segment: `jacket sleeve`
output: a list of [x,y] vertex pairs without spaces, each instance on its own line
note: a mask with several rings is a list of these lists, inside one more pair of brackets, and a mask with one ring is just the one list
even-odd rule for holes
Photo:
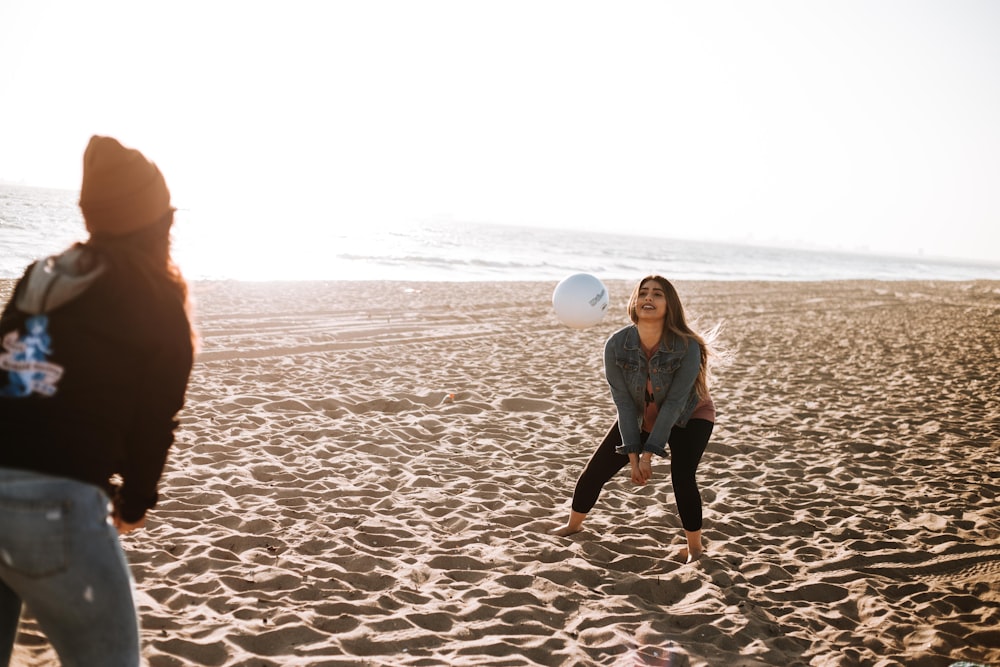
[[614,335],[606,341],[604,356],[605,375],[610,388],[611,395],[617,409],[618,417],[618,425],[622,438],[622,446],[615,448],[618,454],[639,453],[642,449],[638,410],[630,393],[623,370],[616,361],[615,348],[616,337]]
[[681,414],[690,396],[698,376],[701,364],[701,348],[697,341],[689,340],[680,366],[672,378],[663,403],[659,407],[659,411],[651,433],[644,445],[644,449],[660,456],[667,456],[666,446],[671,431]]
[[150,355],[137,390],[139,398],[126,434],[125,457],[121,472],[124,482],[122,486],[118,511],[123,520],[131,523],[139,521],[158,500],[157,488],[178,423],[176,416],[182,407],[193,361],[193,349],[189,334],[179,326],[172,339],[164,339],[157,350]]

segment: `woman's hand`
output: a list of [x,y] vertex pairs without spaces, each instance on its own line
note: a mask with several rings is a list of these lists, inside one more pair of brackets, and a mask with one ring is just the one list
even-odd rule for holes
[[635,454],[629,454],[631,469],[631,478],[633,482],[638,485],[643,485],[652,477],[651,460],[647,457],[643,456],[641,457]]
[[645,484],[639,471],[639,456],[634,453],[629,453],[628,456],[631,469],[631,478],[632,482],[639,485]]
[[124,535],[134,530],[143,528],[145,524],[145,515],[139,521],[132,523],[124,521],[116,512],[113,516],[113,523],[119,534],[120,535]]
[[641,484],[644,484],[652,478],[652,472],[651,459],[644,456],[639,458],[638,467],[638,471],[642,480]]

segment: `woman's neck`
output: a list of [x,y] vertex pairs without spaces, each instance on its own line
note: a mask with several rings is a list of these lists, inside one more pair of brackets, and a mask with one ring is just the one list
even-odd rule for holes
[[637,327],[640,338],[640,342],[643,348],[648,351],[655,349],[659,345],[663,331],[662,322],[644,322],[637,323]]

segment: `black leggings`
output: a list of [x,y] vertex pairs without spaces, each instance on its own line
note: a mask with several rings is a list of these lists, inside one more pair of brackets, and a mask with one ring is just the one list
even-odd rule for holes
[[[671,457],[671,478],[677,506],[685,531],[697,531],[702,529],[702,503],[695,476],[696,470],[710,438],[714,426],[713,422],[700,419],[691,419],[684,428],[675,426],[671,431],[668,441]],[[589,513],[595,504],[605,484],[623,468],[629,465],[629,456],[616,453],[615,449],[623,443],[617,420],[594,453],[578,479],[573,496],[572,510],[584,514]],[[648,434],[642,433],[644,443]]]

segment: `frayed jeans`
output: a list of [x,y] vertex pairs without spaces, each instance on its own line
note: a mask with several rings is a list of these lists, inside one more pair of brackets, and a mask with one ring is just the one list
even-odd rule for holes
[[133,583],[115,528],[109,520],[109,498],[100,488],[78,481],[0,467],[0,666],[8,665],[16,636],[22,602],[36,619],[65,667],[137,667],[140,660],[138,620],[133,599]]
[[[714,426],[713,422],[701,419],[690,419],[685,427],[674,426],[668,440],[671,462],[671,479],[678,511],[685,531],[697,531],[703,529],[702,503],[696,480],[696,471],[711,436]],[[572,510],[584,514],[589,513],[595,504],[605,484],[623,468],[629,465],[629,456],[616,453],[615,449],[623,443],[617,420],[594,453],[578,479],[572,501]],[[642,433],[642,442],[648,437],[648,433]]]

